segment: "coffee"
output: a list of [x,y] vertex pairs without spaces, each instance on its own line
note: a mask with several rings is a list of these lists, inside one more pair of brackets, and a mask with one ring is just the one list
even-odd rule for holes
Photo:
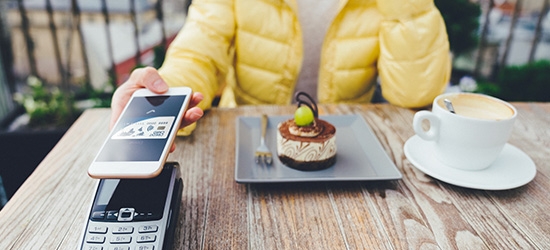
[[[480,119],[491,120],[502,120],[511,118],[514,114],[514,110],[505,103],[497,99],[487,96],[464,93],[459,93],[461,94],[452,95],[447,98],[451,101],[457,115]],[[443,98],[438,100],[438,105],[444,109],[446,109]]]
[[[486,95],[469,93],[449,93],[438,96],[433,102],[432,111],[422,110],[417,112],[413,119],[413,127],[417,136],[434,144],[434,156],[440,161],[448,166],[463,170],[474,171],[489,167],[499,156],[510,136],[517,116],[516,108],[506,102]],[[446,98],[453,103],[455,114],[451,113],[443,103]],[[428,131],[422,124],[426,122],[430,125]]]

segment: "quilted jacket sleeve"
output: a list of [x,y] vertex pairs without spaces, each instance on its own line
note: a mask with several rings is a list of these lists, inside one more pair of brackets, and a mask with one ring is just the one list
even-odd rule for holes
[[218,79],[224,79],[226,73],[230,62],[229,49],[233,40],[235,27],[233,8],[233,1],[227,0],[194,0],[190,8],[188,17],[184,26],[170,46],[166,54],[165,60],[162,66],[159,70],[161,77],[171,86],[189,86],[196,92],[201,92],[204,96],[204,100],[199,104],[199,108],[206,109],[210,108],[213,99],[219,90],[219,83]]
[[380,11],[384,16],[379,34],[380,44],[380,56],[378,65],[383,97],[391,103],[399,106],[412,108],[430,105],[434,98],[445,90],[450,77],[451,63],[448,39],[443,19],[432,0],[378,0],[377,4]]

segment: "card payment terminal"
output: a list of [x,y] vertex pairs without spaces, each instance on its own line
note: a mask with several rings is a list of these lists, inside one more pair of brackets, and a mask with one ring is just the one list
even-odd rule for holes
[[81,249],[86,250],[132,250],[171,249],[174,241],[174,234],[177,224],[183,186],[178,163],[168,161],[164,166],[162,172],[156,177],[148,179],[103,179],[99,180],[96,192],[81,241]]

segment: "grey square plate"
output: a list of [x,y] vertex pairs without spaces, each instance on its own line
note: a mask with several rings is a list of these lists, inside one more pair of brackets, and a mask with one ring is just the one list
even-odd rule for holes
[[336,127],[337,159],[335,165],[325,170],[313,171],[301,171],[290,168],[281,163],[276,154],[276,131],[278,123],[291,118],[291,116],[269,116],[266,137],[266,142],[274,156],[272,165],[256,164],[254,158],[254,152],[260,141],[260,117],[237,117],[236,122],[236,155],[235,178],[238,183],[266,183],[291,182],[350,181],[394,180],[403,178],[401,174],[383,149],[379,141],[363,118],[357,115],[333,115],[319,117],[331,123]]

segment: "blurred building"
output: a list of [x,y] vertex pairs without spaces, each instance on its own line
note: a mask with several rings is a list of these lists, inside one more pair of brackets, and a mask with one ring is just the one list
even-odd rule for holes
[[[514,65],[521,65],[540,60],[550,60],[550,21],[548,7],[550,0],[469,0],[479,4],[482,12],[479,17],[478,46],[469,53],[458,56],[453,62],[453,69],[464,74],[474,75],[488,79],[494,79],[501,68]],[[482,34],[484,27],[488,28],[484,38]],[[514,21],[514,14],[518,15]]]
[[[56,62],[54,32],[57,38],[60,55],[64,69],[71,83],[78,84],[89,79],[92,85],[96,87],[105,86],[110,80],[109,70],[114,63],[116,70],[116,78],[119,83],[127,78],[130,71],[135,67],[138,62],[144,65],[151,65],[153,61],[153,48],[161,44],[163,40],[163,32],[166,41],[170,42],[182,26],[185,18],[186,1],[170,0],[161,1],[163,17],[163,23],[158,19],[157,0],[131,0],[125,1],[113,0],[23,0],[23,7],[19,6],[17,0],[9,0],[7,22],[11,31],[11,37],[13,53],[13,66],[16,77],[23,78],[31,74],[31,64],[29,60],[27,43],[25,39],[22,8],[28,20],[28,33],[32,40],[37,75],[51,84],[58,84],[62,79],[61,72]],[[55,30],[53,32],[47,5],[48,1],[51,7]],[[107,9],[109,24],[107,25],[103,6]],[[80,14],[75,13],[72,3],[79,7]],[[85,76],[88,71],[90,76]]]

